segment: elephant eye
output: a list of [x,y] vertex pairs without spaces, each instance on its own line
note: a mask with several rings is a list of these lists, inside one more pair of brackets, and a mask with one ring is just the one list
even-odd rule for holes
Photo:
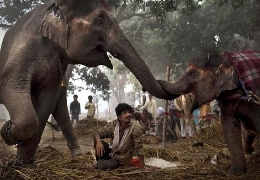
[[197,76],[195,72],[190,72],[190,78],[195,79]]
[[96,25],[103,25],[104,23],[104,17],[100,16],[96,17],[93,23]]

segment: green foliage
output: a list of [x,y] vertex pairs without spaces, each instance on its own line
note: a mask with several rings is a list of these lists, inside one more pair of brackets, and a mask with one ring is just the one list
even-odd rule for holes
[[4,29],[8,29],[9,28],[21,17],[36,6],[40,4],[48,2],[50,0],[2,0],[0,3],[0,27]]
[[173,70],[171,80],[172,80],[179,76],[186,68],[191,58],[199,51],[206,48],[217,48],[222,51],[229,51],[242,50],[251,47],[251,41],[259,39],[260,21],[260,8],[257,0],[253,0],[242,3],[242,0],[239,7],[234,8],[234,1],[227,1],[219,6],[219,2],[211,0],[200,4],[200,8],[191,14],[187,14],[176,12],[167,13],[165,21],[158,21],[156,18],[152,17],[148,19],[140,17],[135,18],[131,21],[128,21],[128,26],[125,30],[127,36],[134,45],[141,56],[146,62],[148,66],[156,78],[164,79],[166,67],[168,64]]
[[[130,6],[134,12],[149,12],[159,20],[161,21],[165,20],[166,16],[167,16],[167,12],[172,12],[177,10],[182,12],[186,14],[190,14],[195,11],[199,9],[203,0],[155,0],[157,1],[151,0],[107,0],[115,9],[119,10],[125,9],[125,7]],[[55,2],[55,0],[2,0],[0,3],[0,28],[7,29],[15,23],[19,18],[32,9],[36,6],[43,3],[50,2]],[[214,2],[221,6],[227,3],[231,3],[234,8],[238,8],[249,2],[246,0],[215,0]]]
[[230,2],[232,3],[232,7],[235,9],[239,8],[244,5],[245,2],[248,2],[248,0],[215,0],[215,3],[218,3],[220,7],[221,6],[222,6]]
[[99,92],[103,92],[102,93],[98,95],[104,100],[107,101],[110,95],[110,82],[104,72],[102,72],[100,68],[90,68],[83,66],[75,66],[73,70],[73,71],[71,79],[74,80],[80,80],[85,83],[84,88],[83,86],[73,85],[73,83],[71,81],[69,84],[68,90],[74,93],[75,90],[81,91],[82,90],[89,90],[93,93],[97,95]]

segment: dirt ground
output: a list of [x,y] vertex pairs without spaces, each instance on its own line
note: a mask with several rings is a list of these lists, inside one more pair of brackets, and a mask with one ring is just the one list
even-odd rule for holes
[[[40,144],[39,143],[39,148],[52,147],[57,149],[58,150],[63,150],[68,149],[67,146],[66,142],[61,131],[56,131],[48,125],[46,125],[46,126],[43,133]],[[0,150],[1,148],[0,155],[0,160],[4,160],[3,159],[13,155],[16,153],[16,149],[15,146],[9,146],[5,144],[1,138],[0,139]],[[89,149],[89,147],[92,147],[93,141],[92,137],[87,135],[83,137],[82,136],[78,138],[79,143],[83,151],[83,152],[87,152]],[[0,126],[1,128],[3,123],[1,123]]]
[[[36,156],[37,170],[29,170],[20,171],[7,169],[5,163],[14,157],[17,149],[13,146],[7,146],[0,138],[0,179],[47,179],[75,179],[136,179],[222,179],[260,179],[260,172],[259,168],[260,162],[260,149],[257,145],[254,155],[247,156],[248,173],[241,176],[229,176],[226,171],[229,166],[229,154],[220,131],[219,126],[212,130],[206,130],[196,137],[203,142],[203,146],[191,146],[194,142],[194,138],[189,138],[183,139],[179,137],[178,142],[167,142],[164,149],[161,148],[161,142],[156,138],[152,136],[144,136],[145,148],[145,158],[154,157],[160,158],[172,162],[177,162],[181,165],[173,169],[164,169],[148,167],[146,171],[140,172],[137,168],[133,167],[120,168],[117,170],[103,172],[99,170],[93,169],[93,157],[90,150],[93,146],[92,132],[103,124],[93,124],[82,124],[80,128],[74,128],[84,155],[76,161],[71,160],[66,143],[61,132],[54,131],[49,125],[46,125]],[[177,133],[180,136],[179,130]]]

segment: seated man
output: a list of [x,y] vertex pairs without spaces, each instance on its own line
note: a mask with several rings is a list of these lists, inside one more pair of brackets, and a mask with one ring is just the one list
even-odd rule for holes
[[[115,110],[118,119],[108,123],[108,125],[101,129],[96,132],[93,137],[94,141],[94,146],[96,151],[96,155],[97,163],[95,168],[103,170],[114,169],[125,165],[129,165],[133,157],[133,152],[137,153],[142,169],[145,167],[144,158],[143,143],[142,139],[143,131],[141,125],[132,119],[133,115],[133,110],[132,106],[124,103],[119,103]],[[107,138],[111,138],[113,137],[111,150],[107,143],[100,139]]]

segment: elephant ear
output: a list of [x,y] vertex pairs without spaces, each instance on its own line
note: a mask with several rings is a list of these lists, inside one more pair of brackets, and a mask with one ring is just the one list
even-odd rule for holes
[[66,49],[68,46],[68,42],[69,27],[66,16],[62,14],[59,8],[53,2],[52,6],[49,7],[42,21],[40,31],[43,36],[48,38],[54,42],[58,44],[63,48]]
[[216,72],[215,90],[215,94],[217,98],[222,91],[231,90],[237,88],[237,77],[233,66],[227,68],[223,65],[225,64],[221,64]]

